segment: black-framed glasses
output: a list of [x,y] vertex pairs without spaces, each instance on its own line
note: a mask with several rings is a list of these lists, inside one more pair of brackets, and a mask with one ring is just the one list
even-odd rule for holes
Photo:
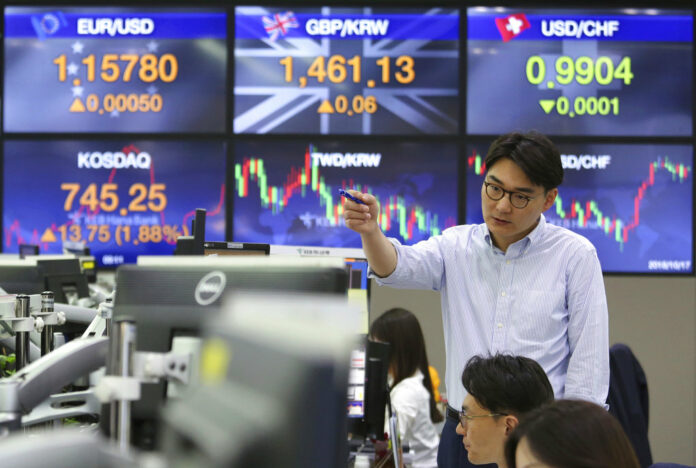
[[491,413],[479,415],[468,415],[465,409],[464,410],[459,411],[459,419],[460,423],[463,427],[470,421],[477,418],[487,417],[506,416],[508,413]]
[[538,197],[531,197],[520,192],[515,192],[506,190],[497,185],[484,181],[487,196],[492,200],[497,201],[503,198],[505,194],[509,194],[510,203],[516,208],[521,209],[525,208],[530,201]]

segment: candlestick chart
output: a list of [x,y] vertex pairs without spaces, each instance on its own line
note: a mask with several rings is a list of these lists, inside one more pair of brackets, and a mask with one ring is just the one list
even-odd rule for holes
[[402,243],[411,244],[440,233],[446,228],[456,224],[457,208],[457,158],[455,145],[410,143],[358,143],[347,141],[334,141],[315,144],[299,141],[245,142],[236,143],[233,233],[234,241],[263,242],[274,244],[337,247],[361,247],[359,235],[346,227],[343,218],[345,200],[339,196],[338,188],[353,189],[372,194],[378,199],[381,207],[378,223],[387,236],[397,237]]
[[[588,144],[575,145],[560,145],[564,167],[564,179],[554,204],[544,214],[547,222],[567,228],[588,238],[596,247],[604,272],[688,273],[693,271],[693,218],[693,152],[690,146],[673,145]],[[466,219],[468,223],[483,223],[481,213],[481,184],[486,171],[481,150],[473,144],[469,146],[465,160],[467,167],[467,198]]]

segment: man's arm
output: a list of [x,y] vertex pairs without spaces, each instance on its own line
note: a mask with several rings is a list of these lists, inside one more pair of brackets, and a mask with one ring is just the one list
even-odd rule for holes
[[568,335],[570,350],[570,357],[565,388],[565,398],[577,398],[591,401],[604,406],[606,401],[609,384],[609,360],[608,315],[604,284],[600,265],[595,251],[583,251],[578,254],[577,260],[569,272],[568,287],[568,306],[569,312]]
[[360,204],[346,198],[344,209],[344,218],[346,226],[361,235],[363,249],[372,270],[377,276],[384,277],[388,276],[395,270],[397,263],[397,256],[395,248],[382,232],[377,222],[380,208],[379,204],[374,196],[349,189],[349,193],[365,203]]

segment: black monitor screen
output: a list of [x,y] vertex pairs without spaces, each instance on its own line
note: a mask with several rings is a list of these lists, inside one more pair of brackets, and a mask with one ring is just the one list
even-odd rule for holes
[[347,7],[273,8],[245,6],[235,8],[235,85],[234,132],[239,133],[369,134],[452,134],[458,131],[458,104],[459,14],[457,9],[382,9]]
[[225,118],[227,50],[226,13],[220,10],[149,9],[143,8],[103,8],[9,7],[5,9],[4,114],[4,130],[9,132],[221,132],[225,130]]
[[[548,222],[568,228],[590,240],[596,248],[603,271],[622,273],[693,273],[693,148],[685,145],[591,144],[560,144],[565,175],[555,205],[544,213]],[[483,223],[481,212],[481,189],[485,169],[482,160],[486,147],[485,143],[480,146],[469,144],[467,159],[467,223]]]
[[478,134],[501,134],[523,126],[558,135],[690,136],[692,132],[693,78],[693,20],[691,11],[623,10],[579,10],[477,7],[468,9],[467,24],[468,37],[467,82],[467,132]]
[[206,241],[203,246],[203,255],[208,256],[247,255],[270,255],[270,244],[254,243],[226,242],[218,242]]
[[89,297],[88,279],[82,271],[79,259],[67,257],[59,258],[46,258],[36,257],[19,262],[0,263],[0,286],[5,292],[15,294],[40,294],[44,291],[52,291],[56,302],[74,304],[78,298]]
[[20,244],[30,243],[39,245],[41,253],[62,253],[63,243],[84,242],[100,266],[113,267],[123,263],[133,263],[138,255],[172,255],[178,235],[190,235],[190,226],[196,208],[205,208],[207,212],[206,237],[210,240],[225,240],[225,145],[221,142],[199,141],[99,141],[55,140],[43,141],[11,140],[4,143],[3,252],[17,252]]
[[34,244],[19,244],[18,249],[20,258],[25,258],[26,256],[39,255],[39,246]]
[[344,201],[337,191],[341,188],[353,188],[371,193],[381,202],[380,224],[386,235],[396,237],[403,243],[411,244],[439,233],[447,227],[457,224],[457,145],[441,143],[398,143],[339,141],[317,143],[289,141],[238,142],[235,147],[235,178],[233,236],[235,241],[262,242],[271,244],[336,247],[360,247],[360,236],[345,226],[342,215]]

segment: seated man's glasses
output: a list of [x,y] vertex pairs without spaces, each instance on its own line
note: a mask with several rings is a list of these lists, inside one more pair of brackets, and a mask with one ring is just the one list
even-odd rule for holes
[[508,414],[506,413],[491,413],[479,415],[468,415],[466,410],[459,411],[459,420],[463,428],[470,421],[476,418],[488,417],[505,416]]

